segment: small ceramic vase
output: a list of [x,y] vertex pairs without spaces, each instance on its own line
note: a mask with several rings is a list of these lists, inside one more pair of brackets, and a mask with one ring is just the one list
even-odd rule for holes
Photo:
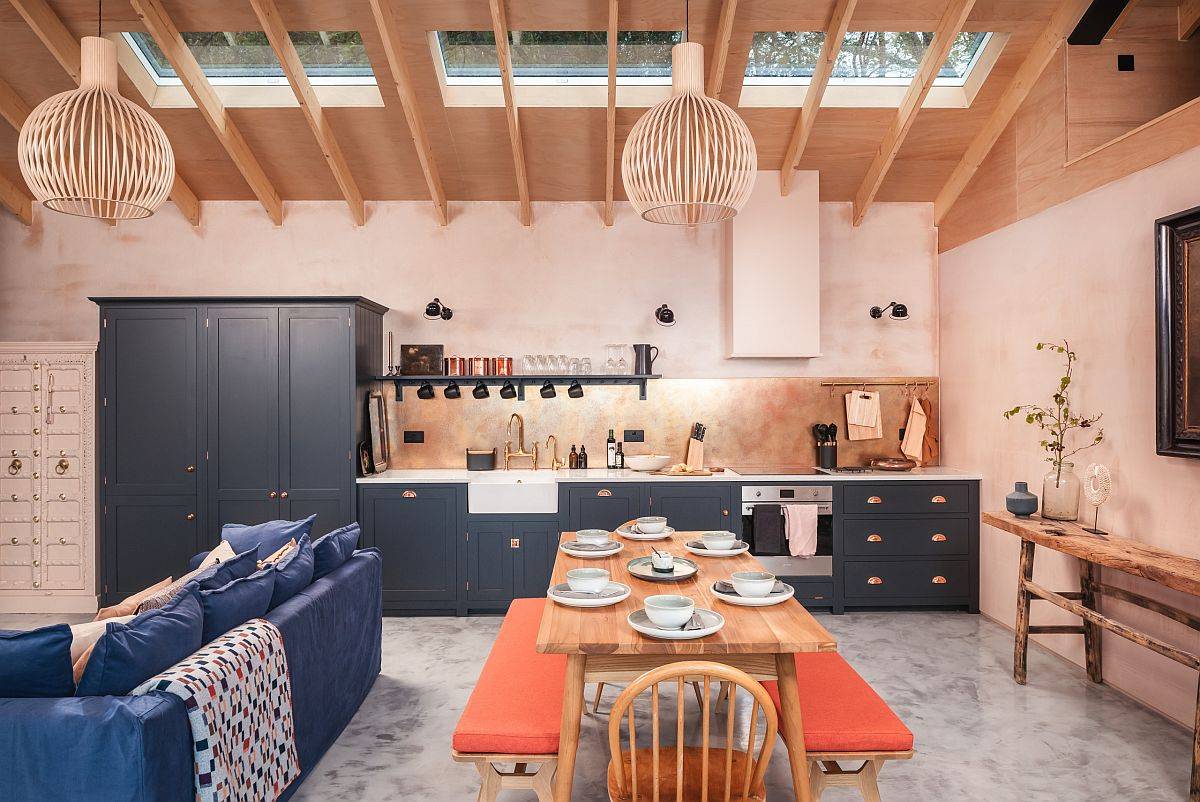
[[1019,517],[1028,517],[1038,510],[1038,497],[1028,491],[1028,486],[1026,482],[1015,482],[1014,491],[1006,495],[1006,507],[1009,512]]

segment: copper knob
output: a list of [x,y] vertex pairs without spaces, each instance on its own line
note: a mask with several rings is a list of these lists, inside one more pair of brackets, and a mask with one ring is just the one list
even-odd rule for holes
[[195,465],[190,465],[185,468],[185,472],[190,473],[194,473],[196,469]]
[[193,521],[196,517],[195,513],[189,513],[184,517],[189,521]]
[[272,490],[268,492],[268,497],[271,499],[275,499],[277,496],[277,492]]
[[281,491],[280,493],[280,497],[281,499],[285,499],[289,497],[288,491]]

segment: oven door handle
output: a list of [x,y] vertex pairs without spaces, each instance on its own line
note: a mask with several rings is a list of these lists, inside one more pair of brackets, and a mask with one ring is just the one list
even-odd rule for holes
[[[781,506],[814,506],[812,502],[747,502],[742,504],[742,516],[752,515],[754,507],[763,504],[771,503]],[[828,502],[815,503],[819,516],[831,516],[833,513],[832,503]]]

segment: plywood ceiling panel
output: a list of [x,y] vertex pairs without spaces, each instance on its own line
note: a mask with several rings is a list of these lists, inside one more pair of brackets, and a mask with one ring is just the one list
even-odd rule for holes
[[[517,189],[503,108],[445,108],[426,33],[440,29],[491,29],[489,5],[479,0],[407,0],[393,3],[402,51],[444,188],[449,200],[517,200]],[[969,109],[922,109],[879,193],[879,200],[931,201],[1000,95],[1055,6],[1056,0],[977,0],[965,28],[1008,32],[1012,36]],[[603,200],[605,174],[605,108],[525,108],[519,110],[532,200]],[[325,109],[351,171],[367,199],[429,199],[429,194],[398,98],[387,80],[380,84],[384,107]],[[299,109],[231,109],[232,116],[283,199],[338,199],[342,196]],[[896,112],[887,108],[822,108],[798,167],[819,172],[822,200],[851,200]],[[201,199],[251,199],[254,195],[195,109],[153,109],[175,147],[178,170]],[[756,30],[823,29],[835,0],[739,0],[723,84],[723,100],[737,105],[750,42]],[[31,105],[73,84],[8,3],[0,4],[0,73]],[[367,0],[276,0],[282,20],[292,30],[359,30],[376,73],[386,74],[386,62]],[[510,29],[604,30],[607,24],[607,0],[506,0]],[[949,0],[859,0],[850,29],[932,30]],[[162,0],[166,10],[180,30],[248,30],[259,28],[250,4]],[[755,138],[761,169],[779,170],[798,108],[739,108]],[[675,30],[684,26],[683,0],[620,0],[620,28]],[[722,0],[691,0],[687,14],[691,38],[712,51]],[[51,5],[76,36],[95,31],[95,0],[51,0]],[[128,0],[106,0],[104,10],[106,31],[141,29]],[[624,200],[618,164],[626,136],[644,109],[617,108],[615,199]],[[15,174],[15,134],[0,132],[0,172]],[[1163,27],[1156,16],[1133,14],[1121,34],[1133,36]],[[121,92],[141,103],[128,79],[122,78]],[[1153,9],[1168,0],[1144,0]]]

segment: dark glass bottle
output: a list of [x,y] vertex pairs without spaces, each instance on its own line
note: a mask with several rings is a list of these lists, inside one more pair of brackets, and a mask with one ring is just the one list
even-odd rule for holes
[[609,428],[608,437],[606,443],[606,468],[613,469],[617,468],[617,459],[616,455],[617,451],[614,429]]
[[578,467],[585,470],[588,466],[588,456],[586,450],[586,446],[581,444],[578,457]]
[[574,444],[572,444],[568,459],[568,469],[578,469],[578,453]]
[[618,441],[616,448],[616,469],[625,469],[625,456],[623,452],[623,443]]

